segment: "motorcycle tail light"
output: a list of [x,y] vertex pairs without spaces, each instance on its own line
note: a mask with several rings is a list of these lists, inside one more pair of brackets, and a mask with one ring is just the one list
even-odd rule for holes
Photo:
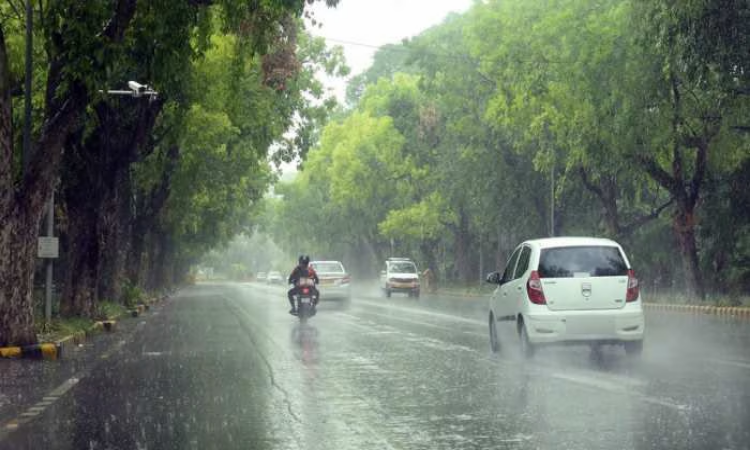
[[303,290],[303,294],[307,294],[309,293],[309,289],[308,288],[304,288]]

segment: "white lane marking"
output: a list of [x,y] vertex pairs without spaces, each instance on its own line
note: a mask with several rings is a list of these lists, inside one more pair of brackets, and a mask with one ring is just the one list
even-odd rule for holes
[[667,407],[679,411],[683,411],[689,408],[687,405],[676,403],[660,397],[643,394],[633,391],[626,385],[610,381],[581,374],[573,374],[556,372],[546,374],[556,379],[574,383],[598,389],[609,392],[622,394],[633,395],[645,402]]
[[358,299],[355,304],[358,305],[366,305],[382,309],[394,310],[413,314],[427,316],[442,319],[448,321],[465,323],[484,327],[486,324],[484,321],[448,314],[422,309],[391,304],[384,304],[371,301]]
[[443,326],[437,325],[427,322],[409,319],[402,317],[391,315],[373,312],[366,312],[364,313],[385,318],[392,320],[423,326],[434,328],[447,331],[455,331],[455,329]]
[[49,396],[60,397],[66,393],[80,381],[80,378],[76,377],[72,377],[65,381],[55,389],[49,393]]
[[713,359],[708,359],[708,361],[712,363],[730,366],[738,368],[746,369],[750,369],[750,363],[735,360]]

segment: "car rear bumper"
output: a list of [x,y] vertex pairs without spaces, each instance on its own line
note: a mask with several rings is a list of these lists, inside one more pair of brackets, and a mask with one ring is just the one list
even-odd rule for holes
[[319,285],[318,289],[320,293],[320,300],[337,299],[348,299],[351,295],[351,286],[347,284],[348,285],[329,285],[331,286]]
[[560,343],[569,342],[576,343],[593,342],[612,343],[643,340],[645,330],[645,321],[643,312],[639,304],[638,307],[626,308],[621,310],[548,312],[543,314],[529,314],[523,317],[530,343]]
[[419,291],[420,287],[419,283],[415,282],[390,282],[386,284],[386,289],[395,292],[412,292]]

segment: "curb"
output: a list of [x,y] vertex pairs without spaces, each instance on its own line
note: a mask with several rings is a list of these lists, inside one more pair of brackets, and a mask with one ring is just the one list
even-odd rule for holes
[[[79,331],[53,342],[48,342],[25,346],[18,346],[0,347],[0,359],[13,359],[28,358],[50,360],[56,360],[61,358],[67,352],[65,347],[81,345],[87,339],[100,332],[113,332],[117,329],[117,320],[127,314],[124,313],[109,320],[97,321],[88,329]],[[134,309],[129,311],[131,317],[137,317],[145,312],[150,310],[152,304],[156,304],[161,303],[169,299],[169,295],[165,295],[157,296],[150,298],[146,302],[138,304]]]
[[61,354],[61,345],[58,343],[42,343],[28,346],[2,347],[0,349],[0,358],[8,358],[12,359],[25,358],[29,358],[51,360],[56,360]]
[[750,307],[724,307],[709,305],[689,305],[667,304],[643,303],[644,310],[663,312],[687,313],[695,315],[711,315],[723,317],[730,317],[746,319],[750,319]]

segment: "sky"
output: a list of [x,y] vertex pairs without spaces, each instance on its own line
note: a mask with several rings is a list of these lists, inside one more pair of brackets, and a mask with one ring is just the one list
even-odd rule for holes
[[[426,29],[438,24],[451,12],[463,12],[469,9],[474,0],[341,0],[336,8],[328,8],[323,1],[317,1],[309,8],[318,22],[322,22],[322,28],[310,27],[310,32],[317,36],[324,37],[330,46],[339,45],[343,47],[347,63],[351,70],[350,76],[363,72],[369,67],[377,47],[390,43],[399,43],[404,38],[416,36]],[[323,79],[327,86],[333,89],[340,101],[344,102],[346,81],[341,79]]]

